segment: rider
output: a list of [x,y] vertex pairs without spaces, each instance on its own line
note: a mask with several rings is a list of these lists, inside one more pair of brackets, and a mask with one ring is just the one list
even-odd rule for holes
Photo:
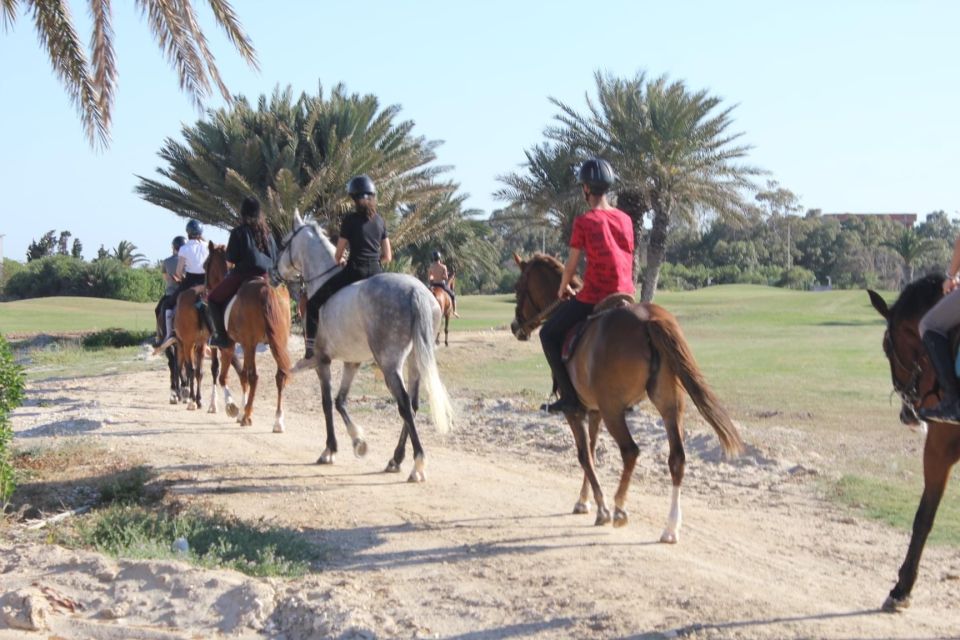
[[571,293],[569,286],[575,274],[580,256],[586,254],[586,264],[582,287],[574,298],[562,302],[540,330],[541,344],[552,372],[559,398],[551,404],[544,404],[541,408],[549,412],[578,412],[583,408],[562,359],[562,345],[568,330],[590,315],[595,305],[609,295],[616,293],[634,294],[632,267],[634,244],[631,218],[608,202],[606,195],[617,178],[610,164],[602,158],[591,158],[583,163],[578,172],[578,180],[589,209],[575,219],[569,244],[570,249],[557,294],[562,301]]
[[944,297],[923,316],[919,324],[920,335],[936,373],[937,380],[941,390],[941,400],[935,407],[919,409],[919,416],[925,420],[955,423],[960,424],[960,388],[955,372],[954,354],[949,336],[952,329],[960,323],[960,252],[960,236],[955,241],[953,256],[943,284]]
[[234,266],[224,279],[207,295],[206,314],[212,332],[210,343],[214,347],[225,348],[231,346],[233,342],[225,330],[224,313],[226,304],[244,283],[252,278],[262,276],[269,272],[274,264],[277,254],[275,241],[262,213],[259,200],[254,197],[246,197],[242,203],[240,210],[241,224],[231,230],[226,249],[226,260]]
[[[392,253],[384,219],[377,212],[376,187],[368,175],[359,175],[350,179],[347,185],[347,191],[354,203],[356,209],[342,219],[334,260],[344,268],[329,279],[308,300],[306,316],[305,355],[297,367],[314,358],[314,345],[321,306],[337,291],[351,284],[382,272],[382,264],[392,261]],[[349,258],[343,255],[349,247]]]
[[439,251],[434,251],[432,255],[433,261],[428,270],[428,276],[429,286],[442,288],[451,298],[453,314],[454,318],[459,318],[456,308],[456,295],[453,290],[449,285],[449,278],[447,266],[441,260],[442,257]]
[[175,295],[178,289],[178,282],[176,278],[176,273],[179,262],[178,250],[186,243],[186,237],[177,235],[172,241],[172,254],[162,261],[162,273],[166,286],[164,294],[155,309],[157,320],[159,340],[157,344],[161,343],[172,335],[173,309],[176,303]]
[[204,264],[209,254],[209,249],[203,238],[203,227],[196,219],[190,219],[186,226],[187,240],[178,250],[178,263],[174,277],[179,283],[174,299],[183,291],[192,287],[205,284],[205,275]]

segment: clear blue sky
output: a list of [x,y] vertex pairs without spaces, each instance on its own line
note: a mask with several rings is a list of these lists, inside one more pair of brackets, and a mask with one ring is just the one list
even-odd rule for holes
[[[960,57],[960,3],[888,1],[700,2],[466,0],[418,1],[234,0],[234,7],[257,48],[262,71],[250,71],[220,35],[206,6],[199,13],[231,92],[254,98],[289,83],[297,93],[344,82],[349,92],[376,94],[383,105],[401,105],[401,118],[415,121],[414,133],[442,143],[437,162],[454,167],[449,175],[469,197],[466,205],[487,213],[504,205],[491,197],[499,185],[495,176],[518,169],[526,149],[539,142],[556,109],[548,102],[549,95],[581,108],[598,69],[626,78],[641,70],[686,81],[691,89],[706,89],[732,106],[735,127],[754,148],[748,160],[799,195],[803,206],[827,211],[927,213],[941,208],[954,218],[960,206],[957,183],[960,128],[956,114]],[[111,148],[96,154],[86,143],[78,117],[39,47],[30,19],[21,15],[12,31],[0,32],[0,120],[2,128],[0,231],[5,256],[24,261],[27,245],[48,230],[69,230],[83,242],[85,258],[128,239],[152,261],[167,256],[171,237],[183,232],[184,220],[135,196],[136,174],[154,177],[162,142],[200,119],[129,0],[113,1],[119,75]],[[72,1],[74,17],[85,40],[89,34],[86,2]],[[224,242],[227,232],[214,229],[207,237]],[[217,96],[207,106],[222,106]]]

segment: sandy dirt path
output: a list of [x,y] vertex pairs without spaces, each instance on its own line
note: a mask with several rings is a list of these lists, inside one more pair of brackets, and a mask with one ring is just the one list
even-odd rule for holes
[[[630,524],[620,529],[593,526],[594,515],[572,515],[581,477],[568,430],[561,418],[538,415],[520,398],[483,398],[453,394],[458,417],[454,432],[440,437],[425,418],[421,431],[428,457],[426,484],[408,484],[409,454],[400,475],[381,473],[399,436],[399,420],[382,387],[353,399],[353,412],[369,440],[369,455],[355,459],[340,422],[341,451],[333,467],[313,464],[323,447],[317,381],[311,373],[295,378],[287,398],[286,434],[271,433],[275,394],[271,357],[261,353],[262,378],[252,427],[242,428],[226,417],[167,405],[161,362],[148,372],[29,384],[28,401],[13,417],[19,447],[84,438],[153,467],[182,499],[212,502],[241,517],[295,529],[328,552],[317,572],[298,580],[254,579],[232,572],[195,569],[178,562],[133,562],[41,544],[14,525],[0,544],[0,637],[127,638],[269,637],[274,638],[761,638],[960,638],[960,551],[932,546],[925,552],[911,610],[895,615],[878,612],[906,550],[907,534],[852,515],[818,497],[817,455],[804,449],[802,435],[783,428],[786,447],[752,446],[743,459],[722,461],[714,434],[699,419],[689,418],[682,536],[677,546],[657,543],[670,506],[665,439],[654,417],[638,410],[629,420],[642,451],[628,501]],[[611,500],[620,466],[618,451],[607,436],[601,444],[602,482]],[[443,357],[468,357],[476,342],[472,334],[457,334]],[[30,611],[46,630],[34,632],[11,629],[11,621],[29,618]],[[513,340],[508,335],[485,336],[485,341]],[[743,425],[745,441],[753,442],[750,424]]]

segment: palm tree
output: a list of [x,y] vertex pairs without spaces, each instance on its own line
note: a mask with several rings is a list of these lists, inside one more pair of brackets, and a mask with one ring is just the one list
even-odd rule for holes
[[461,216],[464,197],[453,196],[459,185],[437,179],[448,168],[434,165],[436,142],[412,135],[412,121],[396,122],[399,106],[381,108],[375,95],[348,95],[343,85],[337,85],[327,98],[321,88],[317,96],[302,95],[294,101],[292,90],[276,88],[270,98],[262,94],[254,107],[245,97],[238,97],[233,106],[209,113],[207,118],[182,129],[183,143],[168,138],[158,155],[167,163],[156,170],[166,181],[141,177],[136,190],[145,200],[186,217],[225,228],[239,223],[238,207],[244,196],[257,196],[274,234],[279,237],[290,229],[295,209],[318,220],[332,233],[338,232],[340,217],[353,207],[343,188],[351,176],[367,172],[377,184],[379,203],[395,246],[422,243],[440,234]]
[[[111,0],[92,0],[88,3],[93,21],[89,59],[72,21],[69,0],[0,0],[0,14],[5,27],[10,28],[16,21],[19,7],[31,13],[41,45],[47,52],[54,72],[59,78],[80,116],[87,138],[92,146],[106,147],[109,142],[113,103],[117,80],[117,65],[113,42]],[[227,101],[232,98],[221,77],[190,0],[137,0],[136,4],[146,18],[153,37],[179,76],[180,86],[199,107],[215,86]],[[216,21],[225,32],[231,43],[252,68],[258,68],[255,51],[248,37],[242,28],[228,0],[208,0]]]
[[547,137],[579,152],[582,156],[599,155],[609,160],[619,173],[618,206],[632,217],[639,250],[644,213],[652,211],[641,297],[645,302],[653,299],[665,254],[667,234],[672,220],[677,217],[692,219],[698,208],[708,208],[722,217],[739,219],[750,206],[743,193],[757,188],[749,178],[765,173],[758,168],[734,163],[746,155],[751,147],[734,143],[742,134],[730,132],[732,106],[718,110],[721,100],[704,91],[690,92],[681,81],[670,82],[665,75],[649,82],[643,72],[628,80],[607,77],[598,72],[595,76],[598,100],[587,99],[588,111],[583,115],[557,99],[550,99],[561,111],[556,117],[559,125],[546,130]]
[[899,256],[903,263],[902,267],[903,281],[904,285],[914,280],[914,266],[923,255],[938,248],[939,244],[934,239],[923,239],[915,229],[905,227],[891,239],[881,242],[879,245],[890,249]]
[[148,261],[144,255],[136,252],[137,246],[125,240],[121,240],[116,247],[112,251],[112,257],[128,268],[141,264],[146,264]]

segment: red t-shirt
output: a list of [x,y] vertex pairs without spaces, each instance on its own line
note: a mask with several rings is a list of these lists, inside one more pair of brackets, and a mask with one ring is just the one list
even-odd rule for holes
[[569,247],[585,252],[586,264],[583,286],[576,296],[577,300],[589,304],[596,304],[609,295],[615,293],[634,294],[632,267],[634,241],[631,219],[619,209],[593,209],[577,217],[574,223]]

